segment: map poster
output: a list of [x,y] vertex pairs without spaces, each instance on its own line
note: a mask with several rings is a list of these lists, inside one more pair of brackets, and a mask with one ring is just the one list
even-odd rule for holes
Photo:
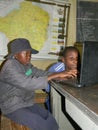
[[65,6],[60,6],[56,5],[28,1],[20,0],[0,0],[0,42],[1,46],[0,53],[1,60],[3,56],[4,56],[8,53],[7,48],[7,46],[8,42],[16,38],[23,37],[21,38],[26,38],[30,41],[32,48],[33,48],[39,51],[39,53],[32,56],[33,60],[35,58],[39,58],[56,59],[58,58],[58,54],[63,47],[65,47],[65,40],[66,40],[64,36],[65,34],[65,10]]

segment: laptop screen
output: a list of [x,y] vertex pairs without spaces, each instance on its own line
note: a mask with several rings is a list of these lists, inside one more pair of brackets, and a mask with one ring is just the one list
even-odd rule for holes
[[79,49],[81,58],[81,62],[80,75],[80,84],[83,86],[89,86],[95,84],[97,84],[98,82],[98,42],[92,41],[84,41],[86,42],[82,43],[75,44],[75,48],[76,47]]

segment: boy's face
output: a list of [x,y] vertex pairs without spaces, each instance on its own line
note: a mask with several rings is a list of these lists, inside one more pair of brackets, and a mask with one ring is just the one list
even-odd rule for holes
[[25,65],[30,63],[31,57],[31,51],[27,50],[29,51],[23,51],[14,55],[14,56],[20,63]]
[[67,51],[66,57],[63,57],[62,60],[64,63],[66,67],[66,69],[70,70],[75,69],[77,69],[78,59],[78,53],[75,51],[69,51],[68,53]]

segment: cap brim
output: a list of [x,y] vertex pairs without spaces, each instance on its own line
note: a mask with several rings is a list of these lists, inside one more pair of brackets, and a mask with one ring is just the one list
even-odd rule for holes
[[32,54],[36,54],[40,52],[34,49],[32,49]]

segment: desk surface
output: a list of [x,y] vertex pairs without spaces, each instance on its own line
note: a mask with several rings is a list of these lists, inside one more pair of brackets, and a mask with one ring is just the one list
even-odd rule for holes
[[59,83],[53,82],[55,81],[51,81],[51,85],[59,92],[64,96],[68,98],[74,102],[79,109],[80,109],[87,115],[98,125],[98,85],[91,86],[87,87],[76,88],[71,86],[65,85],[63,85]]

